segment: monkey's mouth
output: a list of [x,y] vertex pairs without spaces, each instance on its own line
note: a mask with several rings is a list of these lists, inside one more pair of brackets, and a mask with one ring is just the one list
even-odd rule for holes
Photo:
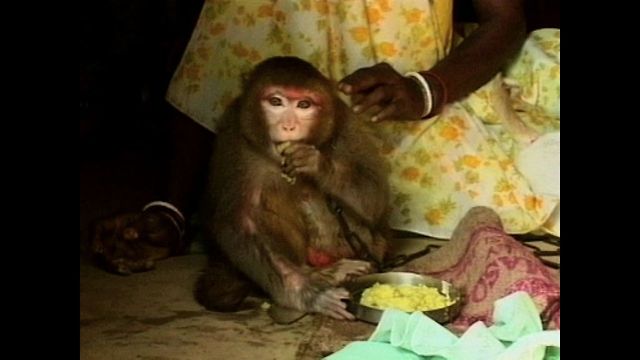
[[282,155],[285,150],[290,146],[291,146],[293,142],[291,141],[284,141],[282,142],[274,142],[274,147],[276,151],[277,154]]

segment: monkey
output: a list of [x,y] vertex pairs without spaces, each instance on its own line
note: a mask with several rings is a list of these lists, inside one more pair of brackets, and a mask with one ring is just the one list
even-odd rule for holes
[[[382,261],[387,253],[389,186],[387,182],[387,168],[379,154],[371,131],[366,122],[358,118],[338,95],[336,85],[311,64],[297,57],[280,56],[267,59],[255,66],[246,79],[240,94],[227,109],[223,117],[212,159],[210,179],[203,202],[203,220],[206,236],[213,245],[208,266],[196,282],[195,299],[210,311],[235,311],[255,285],[269,297],[275,305],[303,313],[318,313],[337,319],[354,319],[343,301],[349,298],[349,292],[341,286],[344,282],[375,270],[371,260]],[[360,238],[361,250],[347,240],[351,232]],[[337,205],[344,221],[342,225],[331,204]]]

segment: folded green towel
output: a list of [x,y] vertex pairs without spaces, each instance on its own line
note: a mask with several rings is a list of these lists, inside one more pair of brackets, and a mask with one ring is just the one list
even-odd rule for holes
[[536,307],[527,292],[516,292],[496,301],[494,305],[493,321],[494,325],[488,328],[481,322],[476,322],[459,338],[444,327],[420,312],[410,314],[397,310],[385,310],[377,327],[368,341],[353,342],[341,350],[325,358],[329,360],[340,360],[363,359],[370,360],[383,359],[387,360],[404,359],[463,360],[559,360],[560,330],[544,330]]

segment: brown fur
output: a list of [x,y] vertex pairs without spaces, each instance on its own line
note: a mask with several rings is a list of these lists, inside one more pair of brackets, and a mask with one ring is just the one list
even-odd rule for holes
[[[326,196],[333,198],[345,209],[344,213],[351,229],[359,234],[376,258],[383,259],[386,249],[385,237],[388,196],[385,167],[372,143],[365,123],[355,117],[347,106],[338,97],[333,84],[309,64],[297,58],[281,57],[267,60],[256,67],[247,80],[243,93],[227,111],[214,155],[208,197],[205,202],[205,221],[210,235],[233,266],[272,297],[278,305],[308,312],[318,312],[339,318],[346,317],[339,303],[345,292],[337,288],[346,278],[371,271],[370,266],[360,261],[340,260],[328,268],[320,269],[309,266],[309,248],[321,250],[338,260],[356,257],[342,235],[340,225],[327,207]],[[301,177],[292,185],[283,178],[279,158],[270,139],[259,102],[259,95],[265,87],[271,85],[292,86],[312,90],[322,96],[324,103],[312,135],[305,143],[314,145],[331,165],[330,171]],[[221,292],[207,290],[202,285],[231,288],[223,282],[231,278],[225,275],[216,281],[200,282],[197,299],[208,308],[215,310],[230,310],[229,298],[239,305],[241,296],[227,294],[217,299]]]

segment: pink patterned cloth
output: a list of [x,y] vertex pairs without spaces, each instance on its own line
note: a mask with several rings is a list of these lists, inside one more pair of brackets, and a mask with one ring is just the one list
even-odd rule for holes
[[[466,249],[453,265],[445,270],[423,273],[449,282],[463,291],[465,295],[465,303],[458,318],[451,325],[452,330],[463,331],[476,321],[483,321],[487,326],[491,324],[493,305],[495,301],[514,292],[525,291],[530,295],[541,313],[542,319],[550,329],[560,329],[560,293],[559,272],[544,265],[529,249],[497,227],[485,226],[474,230],[471,236],[466,237]],[[436,251],[433,255],[438,256]]]
[[[426,274],[449,282],[463,291],[465,303],[455,321],[447,326],[451,331],[459,335],[465,332],[470,325],[479,320],[489,326],[492,322],[493,306],[495,301],[517,291],[524,291],[529,294],[538,308],[542,319],[548,329],[560,329],[560,288],[559,271],[546,266],[535,256],[531,250],[503,231],[498,215],[489,208],[477,207],[470,210],[459,224],[450,241],[437,250],[396,269],[398,271],[410,271]],[[322,358],[342,348],[347,344],[356,340],[367,340],[376,326],[362,322],[349,322],[323,317],[317,317],[319,329],[300,346],[296,358],[302,360]]]

